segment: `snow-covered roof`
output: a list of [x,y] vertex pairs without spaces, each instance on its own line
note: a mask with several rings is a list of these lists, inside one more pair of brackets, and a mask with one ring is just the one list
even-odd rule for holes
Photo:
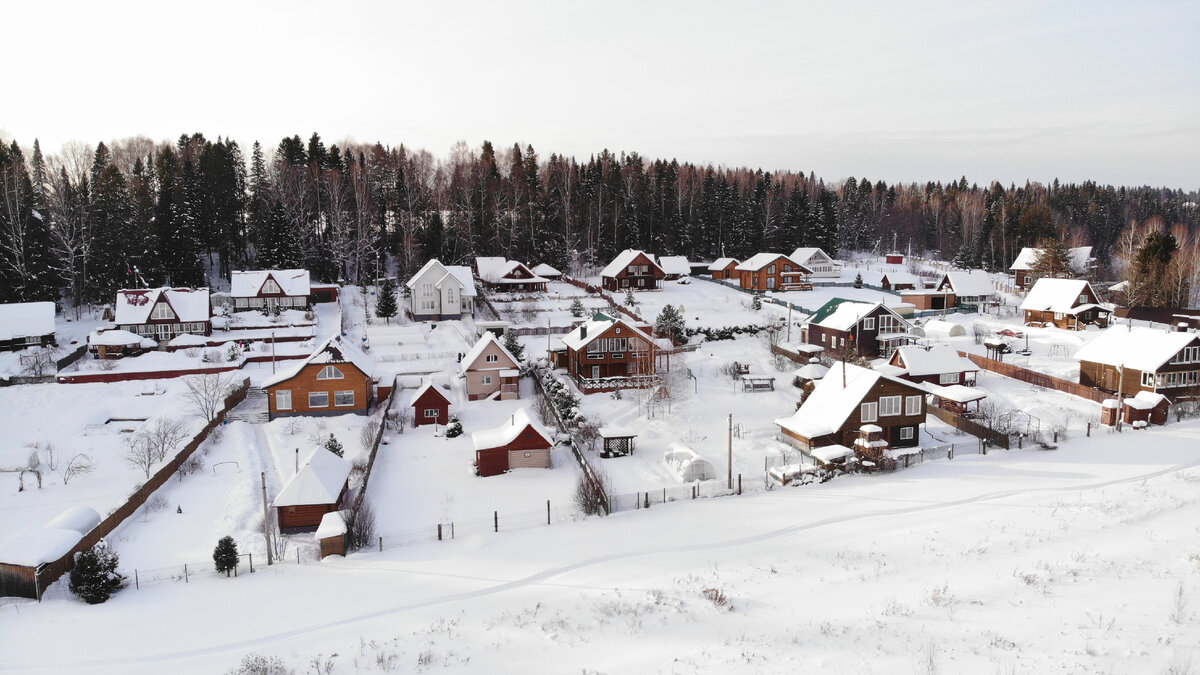
[[[1093,258],[1091,246],[1069,248],[1070,265],[1077,274],[1086,271]],[[1031,269],[1042,249],[1034,247],[1024,247],[1011,266],[1009,270],[1027,270]]]
[[[869,302],[850,300],[843,298],[834,298],[821,307],[808,319],[810,323],[831,329],[844,331],[849,330],[860,320],[880,307],[893,314],[887,307],[878,302]],[[897,320],[904,321],[897,316]]]
[[[948,279],[951,286],[957,296],[966,297],[990,296],[996,293],[995,289],[988,274],[980,269],[972,271],[956,271],[944,273],[943,279]],[[941,281],[936,285],[941,286]]]
[[1125,280],[1112,285],[1107,289],[1111,292],[1126,292],[1130,285],[1129,281]]
[[658,259],[658,263],[665,273],[673,275],[689,275],[691,271],[690,264],[685,256],[663,256]]
[[307,366],[311,364],[348,363],[353,365],[368,377],[372,377],[374,373],[374,362],[357,348],[339,334],[330,338],[308,357],[296,365],[265,380],[260,386],[264,388],[289,380],[297,375]]
[[91,507],[79,505],[67,509],[46,524],[46,528],[71,530],[85,535],[101,523],[101,519],[99,513]]
[[951,337],[966,335],[966,331],[962,324],[955,323],[938,319],[929,319],[920,327],[927,337],[932,335]]
[[739,262],[736,258],[723,257],[716,260],[708,266],[708,271],[718,271],[723,270],[731,264],[737,265]]
[[161,300],[166,300],[174,311],[179,322],[208,322],[211,315],[209,288],[159,288],[157,289],[124,289],[117,291],[114,320],[118,325],[141,324],[147,323],[154,307]]
[[[546,282],[549,280],[539,276],[525,265],[517,261],[506,260],[502,257],[476,257],[476,265],[481,281],[494,284],[516,283],[531,283]],[[529,274],[521,278],[505,278],[511,273],[518,269],[522,269]]]
[[1185,347],[1198,339],[1195,333],[1168,331],[1143,327],[1115,326],[1103,331],[1074,355],[1077,360],[1123,366],[1142,371],[1156,371]]
[[638,436],[637,432],[625,427],[606,426],[599,429],[598,432],[601,437],[606,439],[613,438],[630,438]]
[[805,271],[812,272],[808,268],[791,257],[778,253],[771,253],[759,253],[738,264],[736,268],[739,271],[757,271],[766,267],[781,258],[795,265]]
[[562,342],[566,347],[578,351],[591,342],[601,334],[615,324],[619,324],[632,330],[639,337],[649,342],[654,341],[650,336],[623,318],[612,319],[607,317],[600,319],[593,317],[562,337]]
[[807,380],[818,380],[824,377],[829,370],[829,368],[819,363],[809,363],[799,368],[794,371],[794,376]]
[[907,271],[889,271],[881,273],[880,280],[886,277],[890,284],[894,285],[901,284],[911,284],[916,288],[920,288],[924,285],[922,279],[918,276]]
[[0,340],[9,340],[26,337],[50,335],[55,333],[55,304],[51,302],[29,302],[0,304]]
[[1035,283],[1020,306],[1020,310],[1043,311],[1050,311],[1064,313],[1073,313],[1091,307],[1092,305],[1080,306],[1080,296],[1087,291],[1090,297],[1095,297],[1095,293],[1090,288],[1090,284],[1085,280],[1046,278],[1040,278]]
[[309,271],[304,269],[286,269],[277,270],[233,271],[231,275],[231,289],[229,295],[233,297],[256,297],[268,277],[275,280],[284,295],[291,296],[308,296],[311,292]]
[[[834,366],[816,385],[802,406],[790,417],[775,420],[776,425],[810,439],[834,433],[839,430],[851,414],[878,380],[883,377],[910,387],[913,385],[872,370],[843,362]],[[843,367],[846,373],[844,379],[842,373]]]
[[558,277],[562,275],[560,271],[545,263],[540,263],[532,268],[532,272],[536,275],[544,277]]
[[627,249],[617,255],[601,272],[601,277],[614,277],[633,262],[640,255],[644,255],[654,267],[661,269],[654,255],[639,250]]
[[314,534],[314,538],[318,540],[335,537],[343,535],[348,531],[347,524],[347,517],[350,512],[346,510],[328,512],[323,515],[319,525]]
[[487,331],[480,338],[463,357],[460,363],[460,367],[464,371],[472,368],[489,344],[495,344],[510,361],[510,363],[504,364],[497,362],[493,368],[510,368],[520,363],[499,341],[493,332]]
[[1140,409],[1150,409],[1155,407],[1168,398],[1160,393],[1148,391],[1139,391],[1135,396],[1124,399],[1125,403],[1130,404]]
[[448,397],[437,388],[433,384],[432,380],[426,380],[422,386],[417,389],[410,399],[409,404],[410,406],[415,405],[422,396],[428,391],[432,391],[448,403],[450,402]]
[[[474,297],[476,294],[473,272],[470,267],[464,266],[451,265],[445,267],[449,276],[457,280],[462,285],[461,296],[466,297]],[[437,283],[440,288],[444,280],[445,282],[445,276]]]
[[505,446],[514,441],[520,433],[528,427],[543,438],[549,445],[553,446],[553,440],[549,433],[539,424],[530,418],[525,408],[519,408],[505,423],[497,427],[472,433],[472,442],[475,450],[483,450]]
[[803,264],[808,262],[812,258],[818,254],[824,258],[833,261],[832,257],[827,254],[819,247],[799,247],[792,252],[790,258]]
[[936,375],[946,373],[960,373],[966,371],[977,371],[978,367],[968,359],[960,355],[953,347],[946,345],[939,345],[933,346],[926,350],[920,346],[899,346],[891,359],[897,365],[903,364],[904,369],[909,375],[918,376]]
[[197,335],[188,333],[184,333],[173,338],[167,343],[171,346],[204,346],[208,344],[209,338],[201,335]]
[[931,383],[922,383],[923,387],[932,394],[944,399],[960,403],[966,403],[983,399],[987,397],[987,393],[976,387],[969,387],[959,384],[944,386]]
[[305,460],[299,471],[285,484],[273,502],[274,506],[292,506],[336,503],[351,471],[351,464],[323,447],[318,447]]
[[839,444],[835,444],[817,448],[811,451],[811,455],[816,459],[825,463],[855,455],[855,450]]
[[58,560],[68,553],[84,536],[75,530],[41,527],[30,527],[21,530],[0,543],[0,562],[31,567]]
[[143,338],[141,336],[129,331],[114,329],[110,329],[89,334],[88,343],[92,345],[115,346],[136,345],[140,345]]

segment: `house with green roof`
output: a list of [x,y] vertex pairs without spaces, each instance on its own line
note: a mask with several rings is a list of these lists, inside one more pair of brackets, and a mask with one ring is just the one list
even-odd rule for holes
[[911,326],[906,320],[882,303],[840,298],[834,298],[817,310],[801,327],[801,337],[803,342],[823,347],[827,353],[840,353],[847,350],[864,358],[887,358],[899,347],[911,342],[915,337],[911,332]]

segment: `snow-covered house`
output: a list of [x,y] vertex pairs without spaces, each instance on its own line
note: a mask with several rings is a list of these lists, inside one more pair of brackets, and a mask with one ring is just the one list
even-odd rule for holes
[[[88,337],[88,351],[97,359],[114,359],[138,355],[146,351],[155,349],[158,345],[156,341],[128,331],[116,329],[108,329],[92,332]],[[184,336],[188,336],[202,340],[207,344],[207,339],[189,334],[183,334],[173,339],[178,340]]]
[[420,426],[428,424],[437,424],[444,425],[448,424],[450,400],[431,380],[427,380],[414,393],[410,399],[410,405],[413,409],[413,426]]
[[665,273],[665,280],[676,280],[690,275],[691,269],[690,264],[685,256],[662,256],[658,258],[659,265]]
[[736,278],[735,268],[739,265],[739,261],[734,258],[723,257],[719,258],[708,266],[708,270],[711,278],[715,280],[732,279]]
[[807,344],[820,346],[831,352],[837,352],[848,349],[865,358],[887,357],[898,347],[911,341],[914,337],[909,323],[894,311],[881,303],[834,298],[813,313],[801,327],[801,341]]
[[347,413],[368,414],[374,396],[373,385],[374,365],[371,359],[340,335],[335,335],[300,363],[269,377],[260,386],[268,393],[268,410],[270,418],[301,415],[316,416],[338,415]]
[[73,565],[69,555],[84,537],[102,522],[99,515],[93,508],[77,505],[66,509],[58,516],[41,526],[31,526],[20,529],[0,541],[0,596],[20,597],[40,599],[43,592]]
[[915,305],[916,310],[940,310],[953,308],[963,304],[976,305],[994,300],[996,296],[996,291],[988,274],[980,269],[969,271],[956,271],[944,273],[932,289],[919,289],[901,291],[901,301]]
[[791,290],[802,288],[811,274],[810,269],[786,255],[775,253],[759,253],[736,265],[735,272],[741,288],[760,291]]
[[351,464],[323,447],[318,447],[309,454],[299,469],[282,488],[273,503],[277,511],[278,527],[283,532],[311,531],[317,529],[325,514],[339,510],[346,495]]
[[887,374],[914,382],[926,382],[944,386],[963,384],[974,384],[978,371],[978,366],[949,345],[935,345],[927,348],[913,345],[897,348],[888,361],[887,367],[895,369]]
[[474,300],[476,296],[475,281],[471,268],[464,266],[444,265],[436,259],[431,259],[415,274],[406,283],[409,293],[410,304],[409,309],[415,320],[455,320],[474,315]]
[[815,278],[833,278],[840,277],[842,270],[842,265],[827,254],[820,248],[814,247],[800,247],[793,251],[789,258],[810,270],[810,275]]
[[562,272],[551,266],[545,263],[541,263],[532,268],[532,272],[536,275],[551,280],[558,280],[562,278]]
[[920,277],[906,271],[892,271],[882,273],[878,286],[886,290],[900,291],[903,290],[913,290],[923,288],[923,283]]
[[508,260],[502,257],[476,257],[475,262],[475,272],[485,287],[494,290],[505,292],[542,292],[546,291],[548,279],[538,275],[522,262]]
[[1075,357],[1080,363],[1080,384],[1130,396],[1142,391],[1163,393],[1172,398],[1200,391],[1200,334],[1140,327],[1115,326],[1107,329],[1077,352]]
[[476,472],[481,477],[493,476],[518,468],[551,468],[551,451],[553,439],[546,429],[532,419],[525,408],[519,408],[506,422],[497,427],[472,433],[471,439],[476,453]]
[[[1024,247],[1021,251],[1009,269],[1014,273],[1016,287],[1022,290],[1027,290],[1032,287],[1037,280],[1031,272],[1034,263],[1043,250],[1039,248]],[[1070,266],[1077,276],[1082,277],[1087,275],[1095,263],[1091,246],[1069,248]]]
[[632,388],[646,388],[656,385],[660,347],[648,332],[623,318],[613,318],[598,312],[592,319],[583,323],[561,338],[565,349],[556,354],[556,367],[565,368],[583,394]]
[[823,378],[819,380],[803,404],[792,416],[775,420],[784,440],[808,453],[825,446],[840,445],[852,448],[861,435],[864,425],[875,425],[879,429],[871,431],[885,441],[887,447],[913,447],[919,443],[919,426],[925,422],[926,406],[925,391],[913,383],[885,375],[877,371],[842,362],[835,364]]
[[647,290],[660,289],[666,274],[653,255],[639,250],[626,249],[619,254],[601,272],[602,286],[606,291]]
[[309,271],[302,269],[235,271],[231,272],[231,285],[230,296],[233,301],[234,311],[261,310],[264,306],[267,310],[308,309],[312,292]]
[[1087,324],[1107,325],[1110,311],[1099,304],[1098,297],[1088,281],[1084,280],[1043,278],[1036,281],[1019,307],[1024,313],[1025,325],[1044,324],[1072,330],[1083,330]]
[[181,334],[211,335],[211,308],[209,288],[159,288],[155,289],[125,289],[117,291],[114,318],[115,328],[130,332],[162,342],[170,340]]
[[55,344],[55,303],[51,302],[0,303],[0,351],[14,351],[33,346],[43,346]]
[[1167,423],[1170,401],[1166,396],[1160,393],[1141,391],[1135,395],[1124,399],[1122,412],[1125,423],[1138,427],[1143,427],[1151,424],[1162,425]]
[[497,339],[495,334],[489,331],[484,333],[460,361],[460,368],[466,380],[466,388],[469,400],[477,400],[495,396],[498,400],[509,400],[519,398],[520,363]]

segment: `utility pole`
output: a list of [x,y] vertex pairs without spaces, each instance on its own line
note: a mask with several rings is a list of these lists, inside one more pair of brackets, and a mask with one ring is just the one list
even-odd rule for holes
[[727,466],[728,472],[728,489],[732,489],[733,485],[732,478],[732,414],[729,414],[728,419],[728,462]]
[[264,538],[266,544],[268,565],[273,564],[270,535],[269,514],[267,499],[265,472],[260,472],[261,480],[264,516],[263,527]]
[[791,345],[792,312],[793,304],[788,300],[788,317],[787,321],[788,325],[787,332],[787,342]]
[[276,369],[275,334],[273,330],[271,333],[272,361],[272,373],[275,375]]

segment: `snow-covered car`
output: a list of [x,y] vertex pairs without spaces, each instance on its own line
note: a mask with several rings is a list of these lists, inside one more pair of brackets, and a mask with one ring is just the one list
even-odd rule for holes
[[1020,338],[1023,337],[1023,332],[1011,329],[1004,329],[997,332],[998,335],[1016,338]]

